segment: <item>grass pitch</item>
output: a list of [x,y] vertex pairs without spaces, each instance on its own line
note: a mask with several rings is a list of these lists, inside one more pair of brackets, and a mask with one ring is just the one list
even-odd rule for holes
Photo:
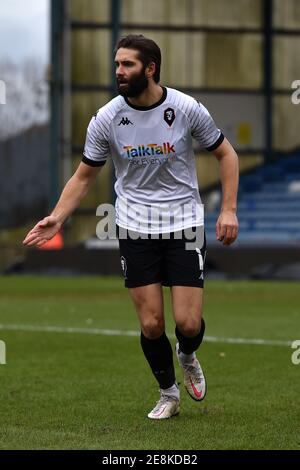
[[[300,449],[300,365],[292,365],[291,356],[294,351],[287,345],[262,345],[227,343],[220,341],[203,343],[198,354],[207,378],[208,390],[205,400],[199,404],[191,400],[181,384],[181,414],[171,420],[153,421],[145,417],[158,398],[158,387],[142,354],[137,336],[110,336],[99,334],[103,329],[127,331],[138,331],[138,322],[127,291],[121,279],[92,277],[72,278],[26,277],[0,277],[0,339],[6,343],[6,365],[0,365],[0,449],[158,449],[162,450],[237,449]],[[207,327],[205,335],[226,338],[258,338],[273,341],[292,341],[300,338],[299,283],[208,281],[206,285],[204,313]],[[165,293],[166,304],[167,332],[174,333],[168,289]],[[176,363],[177,379],[182,382],[180,371]],[[66,331],[69,327],[78,328],[72,333]],[[48,327],[60,327],[56,331]]]

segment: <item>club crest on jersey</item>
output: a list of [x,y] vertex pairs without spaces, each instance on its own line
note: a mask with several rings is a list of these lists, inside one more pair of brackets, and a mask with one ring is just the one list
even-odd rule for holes
[[164,119],[170,127],[171,127],[175,119],[175,113],[174,109],[170,108],[167,108],[164,112]]

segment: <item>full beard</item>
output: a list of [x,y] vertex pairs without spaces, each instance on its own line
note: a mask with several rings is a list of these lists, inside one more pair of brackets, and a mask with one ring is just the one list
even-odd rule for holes
[[131,77],[128,81],[117,81],[117,85],[118,89],[120,95],[125,96],[123,97],[135,98],[141,95],[144,90],[147,89],[148,85],[148,79],[146,78],[144,68],[140,73],[136,75]]

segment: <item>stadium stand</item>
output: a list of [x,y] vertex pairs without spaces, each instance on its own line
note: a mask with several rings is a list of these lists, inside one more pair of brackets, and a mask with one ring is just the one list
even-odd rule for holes
[[[238,215],[240,225],[239,230],[239,235],[236,245],[243,246],[243,245],[294,246],[300,244],[300,152],[287,157],[282,157],[275,163],[265,165],[246,175],[242,175],[240,179]],[[215,243],[215,226],[219,208],[215,206],[214,210],[206,211],[205,220],[207,236],[210,244]]]

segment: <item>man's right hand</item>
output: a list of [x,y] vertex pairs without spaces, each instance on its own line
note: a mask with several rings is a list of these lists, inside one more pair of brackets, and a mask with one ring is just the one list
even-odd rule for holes
[[53,238],[57,234],[61,228],[62,223],[58,222],[56,217],[52,216],[48,216],[43,219],[36,224],[33,228],[27,235],[23,241],[23,244],[27,246],[35,246],[40,247],[49,240]]

